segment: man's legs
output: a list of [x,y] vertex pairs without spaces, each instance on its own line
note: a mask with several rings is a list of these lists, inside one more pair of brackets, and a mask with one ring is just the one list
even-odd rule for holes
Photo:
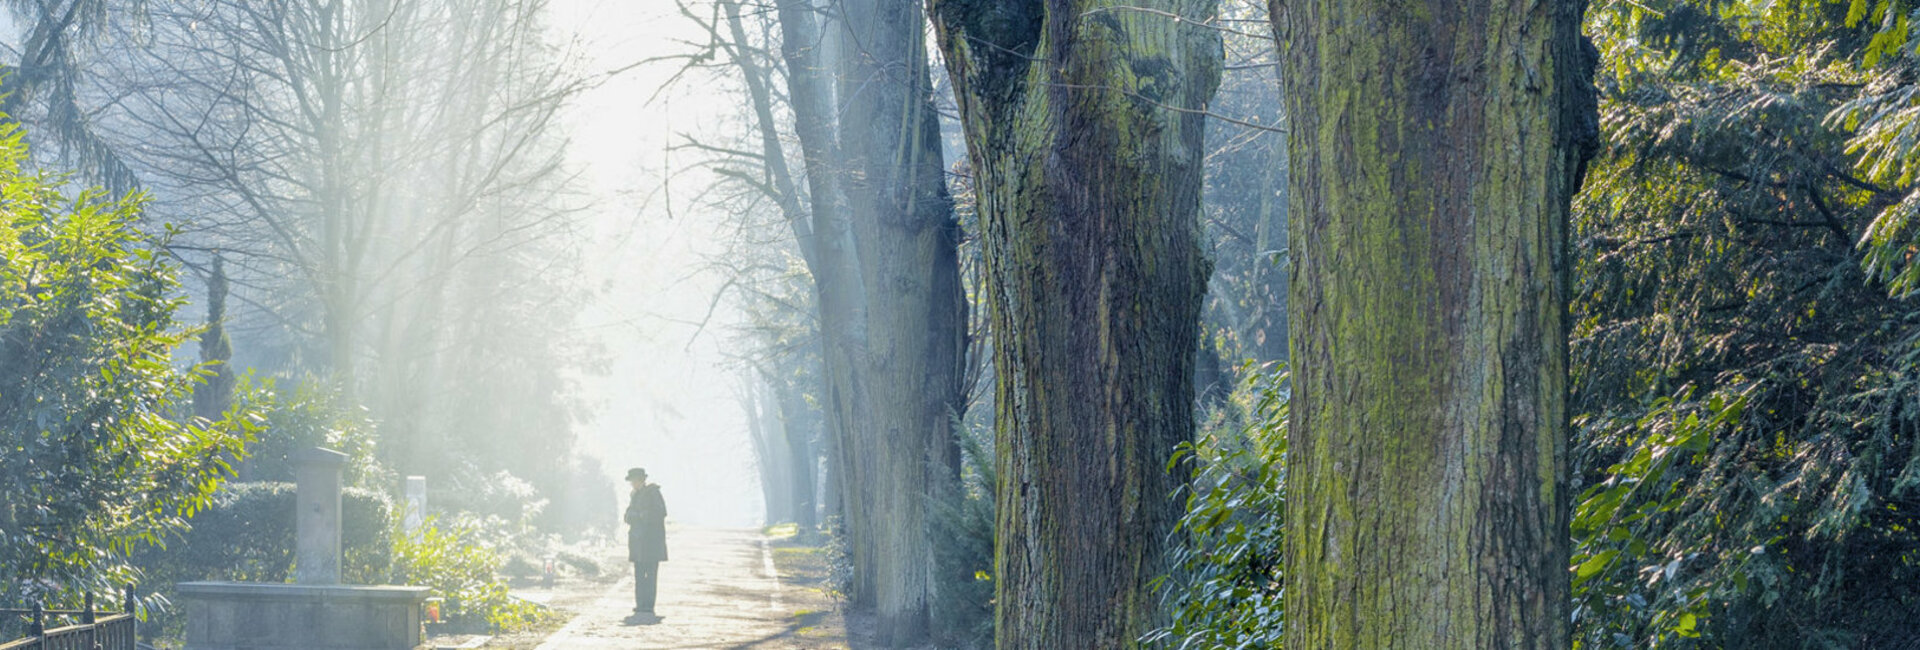
[[652,563],[642,562],[633,562],[635,579],[634,590],[634,599],[635,605],[633,613],[637,615],[646,611],[644,591],[647,583],[646,576],[647,567]]
[[655,605],[657,590],[658,567],[659,563],[655,561],[635,562],[635,589],[636,613],[652,613]]

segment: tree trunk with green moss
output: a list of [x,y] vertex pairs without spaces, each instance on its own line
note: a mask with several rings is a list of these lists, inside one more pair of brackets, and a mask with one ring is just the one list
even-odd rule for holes
[[1183,473],[1167,471],[1172,448],[1192,435],[1192,387],[1198,315],[1208,270],[1197,244],[1204,107],[1218,83],[1222,57],[1209,0],[1095,1],[933,0],[930,8],[955,87],[978,189],[997,378],[996,449],[998,514],[995,564],[997,641],[1000,648],[1128,648],[1151,626],[1156,603],[1147,583],[1163,570],[1164,547],[1178,508],[1173,495]]
[[1290,117],[1291,354],[1293,389],[1288,468],[1286,607],[1288,646],[1294,650],[1392,648],[1566,648],[1569,643],[1566,220],[1591,133],[1591,58],[1577,31],[1582,3],[1520,1],[1275,0],[1272,5]]

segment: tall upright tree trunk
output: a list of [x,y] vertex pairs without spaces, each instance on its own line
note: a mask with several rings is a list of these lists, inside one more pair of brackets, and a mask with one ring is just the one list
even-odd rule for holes
[[769,395],[774,389],[766,384],[770,379],[761,377],[764,373],[748,374],[745,394],[741,396],[741,405],[748,417],[749,438],[752,444],[763,498],[763,524],[770,525],[792,521],[791,500],[786,492],[792,487],[790,463],[793,457],[787,448],[786,428],[782,424]]
[[871,476],[861,487],[871,493],[868,503],[876,522],[873,563],[878,642],[887,647],[923,643],[930,629],[930,608],[939,580],[933,573],[932,502],[949,499],[958,482],[959,454],[951,423],[965,403],[960,381],[964,366],[966,303],[961,288],[957,258],[958,228],[948,190],[923,33],[925,22],[920,3],[891,0],[843,0],[839,4],[843,46],[838,53],[839,139],[851,227],[867,304],[862,371],[868,381]]
[[814,283],[821,332],[829,473],[852,566],[851,604],[876,608],[880,643],[912,645],[927,639],[931,601],[938,582],[932,571],[931,506],[957,484],[959,453],[950,425],[962,405],[966,310],[957,261],[958,229],[946,185],[923,37],[924,16],[916,3],[846,0],[825,26],[809,0],[779,0],[775,5],[795,133],[801,143],[809,205],[803,206],[776,132],[767,78],[743,48],[746,40],[738,2],[724,2],[736,65],[742,68],[759,123],[773,194],[791,223]]
[[795,522],[803,535],[817,528],[817,470],[821,455],[813,442],[818,428],[818,421],[807,406],[799,390],[789,384],[783,383],[774,387],[780,421],[790,453],[791,483],[788,493]]
[[[817,314],[822,307],[820,277],[812,272],[825,262],[813,231],[816,211],[840,209],[830,177],[811,184],[813,206],[804,202],[779,134],[773,101],[772,74],[760,65],[747,49],[749,41],[738,1],[722,0],[729,38],[735,46],[728,49],[736,66],[740,68],[754,114],[767,176],[772,185],[772,195],[796,240],[796,245],[815,282],[812,302]],[[806,528],[815,527],[813,486],[820,486],[826,517],[846,523],[840,482],[845,474],[840,438],[849,433],[835,426],[830,404],[822,406],[818,421],[811,418],[812,411],[802,406],[801,395],[789,382],[782,381],[780,389],[782,417],[791,437],[803,412],[808,414],[806,432],[819,431],[818,444],[807,444]],[[818,75],[818,67],[811,54],[799,49],[816,38],[805,2],[796,0],[778,15],[780,20],[806,21],[795,25],[782,24],[783,32],[802,39],[794,49],[783,46],[782,61],[802,60],[807,66],[800,74]],[[812,98],[821,92],[819,81],[809,79],[796,81],[806,93],[795,109],[816,120],[820,102]],[[832,344],[829,339],[837,334],[823,329],[819,377],[826,378],[830,374],[824,349]],[[817,141],[824,137],[816,123],[808,122],[809,137]],[[824,477],[813,474],[815,458],[825,458]],[[796,80],[789,78],[789,91],[795,88]],[[824,384],[831,385],[831,379],[823,379]]]
[[1565,648],[1569,643],[1568,589],[1566,230],[1569,202],[1591,142],[1591,58],[1576,31],[1583,3],[1522,0],[1275,0],[1272,15],[1283,51],[1285,94],[1291,120],[1291,348],[1293,392],[1287,486],[1287,643],[1289,648]]
[[821,48],[826,37],[809,0],[776,0],[776,10],[781,30],[781,55],[786,66],[789,103],[794,113],[795,133],[800,141],[810,204],[806,229],[796,231],[813,280],[822,338],[826,400],[823,410],[829,435],[834,436],[841,521],[852,568],[849,602],[860,609],[875,604],[878,553],[875,539],[873,453],[877,443],[872,426],[868,379],[863,372],[868,299],[863,290],[857,248],[849,218],[836,130],[832,84]]
[[979,195],[987,286],[995,335],[997,510],[995,571],[997,641],[1000,648],[1129,647],[1150,627],[1155,604],[1147,585],[1163,568],[1164,544],[1178,508],[1171,495],[1181,480],[1167,470],[1172,448],[1192,435],[1192,384],[1199,310],[1208,270],[1197,243],[1205,106],[1219,81],[1222,56],[1210,0],[1032,0],[1005,2],[933,0],[933,16],[958,99]]

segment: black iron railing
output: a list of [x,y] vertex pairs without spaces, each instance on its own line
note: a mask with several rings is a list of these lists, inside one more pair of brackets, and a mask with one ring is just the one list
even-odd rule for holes
[[[37,605],[31,609],[0,609],[0,616],[18,616],[27,618],[27,637],[0,643],[0,650],[135,650],[137,625],[134,612],[135,602],[132,588],[128,586],[123,612],[95,611],[93,595],[87,594],[82,610],[47,610]],[[66,625],[48,628],[48,618],[71,621]]]

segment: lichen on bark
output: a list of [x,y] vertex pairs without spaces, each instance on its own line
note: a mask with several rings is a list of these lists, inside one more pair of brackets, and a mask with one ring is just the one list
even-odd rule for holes
[[1171,496],[1183,471],[1167,472],[1173,446],[1192,435],[1192,380],[1198,313],[1208,268],[1197,244],[1204,109],[1219,81],[1221,52],[1210,0],[998,2],[935,0],[930,7],[958,97],[979,195],[997,379],[997,641],[1001,648],[1130,647],[1149,627],[1156,607],[1147,583],[1162,571],[1164,546],[1177,509]]
[[1271,5],[1281,43],[1290,132],[1291,354],[1294,382],[1288,465],[1287,641],[1292,648],[1565,648],[1569,638],[1566,466],[1566,230],[1568,206],[1586,150],[1576,136],[1588,123],[1579,112],[1592,75],[1576,31],[1581,5],[1571,2],[1311,0]]

